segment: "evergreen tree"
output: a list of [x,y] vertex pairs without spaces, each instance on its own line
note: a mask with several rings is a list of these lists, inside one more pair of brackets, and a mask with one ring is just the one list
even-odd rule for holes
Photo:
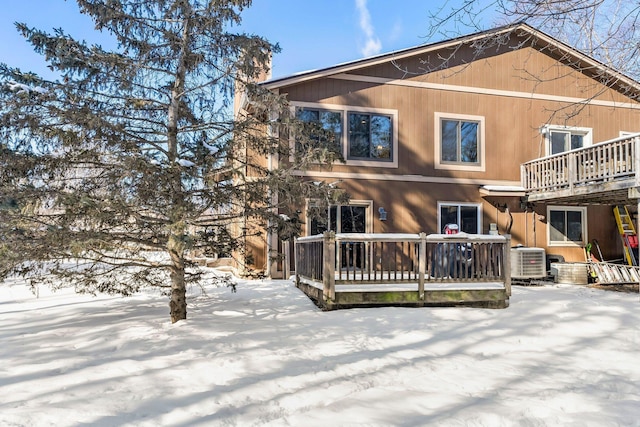
[[[118,48],[112,51],[74,39],[60,28],[48,33],[17,23],[17,28],[60,77],[54,82],[0,63],[0,278],[19,273],[34,282],[69,283],[80,292],[104,292],[130,294],[145,286],[162,287],[170,296],[170,314],[172,322],[187,318],[186,284],[198,281],[202,272],[189,260],[191,254],[201,251],[224,253],[241,250],[250,228],[232,226],[245,217],[258,224],[281,230],[289,225],[282,213],[299,205],[303,196],[326,200],[327,186],[307,184],[291,174],[312,162],[329,164],[336,158],[334,151],[299,131],[284,99],[253,83],[267,71],[272,53],[279,48],[261,37],[237,32],[241,11],[250,6],[251,0],[77,0],[81,12],[91,17],[97,29],[115,36]],[[238,86],[252,102],[251,114],[233,114],[231,107]],[[288,155],[292,131],[307,149]],[[270,164],[264,161],[267,154],[289,160]]]

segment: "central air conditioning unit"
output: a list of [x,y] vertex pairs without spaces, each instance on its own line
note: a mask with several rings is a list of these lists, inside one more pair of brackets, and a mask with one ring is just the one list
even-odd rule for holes
[[547,276],[545,250],[541,248],[515,247],[511,249],[511,277],[515,279],[542,279]]

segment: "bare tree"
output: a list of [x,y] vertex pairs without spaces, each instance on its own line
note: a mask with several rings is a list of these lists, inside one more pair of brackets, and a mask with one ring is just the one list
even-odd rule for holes
[[445,2],[444,6],[432,12],[430,16],[428,39],[433,40],[469,32],[483,30],[496,26],[524,22],[542,31],[617,70],[636,79],[640,78],[640,21],[640,3],[632,1],[618,0],[461,0]]

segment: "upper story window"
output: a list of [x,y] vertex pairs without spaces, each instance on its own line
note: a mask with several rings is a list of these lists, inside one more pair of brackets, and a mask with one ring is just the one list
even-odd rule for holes
[[324,142],[335,143],[335,147],[342,147],[342,111],[334,111],[316,108],[296,108],[296,117],[300,120],[311,125],[319,127],[328,132],[323,135],[323,139],[330,137],[334,140],[331,141],[322,141]]
[[552,155],[557,154],[571,150],[585,147],[591,145],[591,129],[587,128],[567,127],[550,125],[544,128],[544,133],[546,137],[547,144],[546,145],[547,155]]
[[480,171],[485,171],[484,152],[484,117],[441,113],[435,113],[435,169],[475,170]]
[[349,142],[348,159],[377,159],[385,161],[392,161],[393,137],[393,131],[392,117],[387,115],[375,114],[370,114],[362,112],[348,112],[349,132]]
[[[338,105],[300,102],[292,102],[298,119],[317,126],[333,134],[344,158],[349,165],[397,168],[398,164],[398,119],[396,110],[368,108]],[[299,144],[295,140],[291,144]]]

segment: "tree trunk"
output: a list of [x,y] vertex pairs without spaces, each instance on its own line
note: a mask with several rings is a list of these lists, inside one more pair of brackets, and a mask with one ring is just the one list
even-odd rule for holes
[[167,114],[167,152],[170,168],[168,173],[173,174],[171,190],[173,202],[169,214],[171,225],[167,247],[172,263],[170,270],[171,287],[170,314],[172,323],[186,319],[187,311],[184,256],[185,250],[183,238],[185,234],[184,209],[185,198],[182,189],[182,176],[180,168],[175,162],[179,159],[178,122],[180,117],[179,104],[184,91],[184,84],[188,58],[191,23],[189,19],[191,12],[187,1],[183,5],[184,22],[182,46],[179,59],[179,64],[175,74],[175,80],[172,87],[170,104]]
[[185,320],[187,317],[187,309],[184,261],[181,256],[174,251],[170,250],[173,265],[170,270],[171,288],[170,311],[171,322],[175,323],[180,320]]

